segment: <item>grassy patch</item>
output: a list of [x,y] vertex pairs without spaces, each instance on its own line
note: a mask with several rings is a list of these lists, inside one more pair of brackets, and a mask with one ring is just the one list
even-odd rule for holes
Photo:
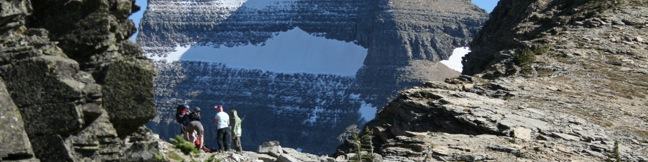
[[184,160],[181,156],[174,152],[169,152],[167,155],[168,158],[176,161],[184,161]]
[[163,153],[159,152],[154,155],[154,160],[157,161],[169,161],[161,154]]
[[513,59],[514,59],[515,64],[521,68],[521,72],[524,74],[529,74],[533,72],[533,65],[536,60],[536,55],[541,55],[546,53],[549,52],[550,48],[549,46],[544,45],[532,48],[526,48],[522,50],[519,54],[515,55]]
[[608,88],[616,93],[612,95],[615,95],[630,99],[634,99],[635,97],[640,98],[647,98],[646,90],[648,90],[643,86],[647,84],[646,79],[648,79],[648,76],[642,75],[644,76],[631,73],[627,73],[621,72],[617,69],[613,70],[607,69],[603,72],[610,81],[608,84]]
[[182,136],[179,135],[172,139],[171,138],[171,143],[178,149],[183,153],[187,155],[192,154],[192,153],[195,154],[199,153],[199,151],[192,142],[190,142],[184,139]]
[[217,155],[213,155],[211,156],[207,159],[206,158],[205,162],[221,162],[218,158],[217,160],[215,156]]

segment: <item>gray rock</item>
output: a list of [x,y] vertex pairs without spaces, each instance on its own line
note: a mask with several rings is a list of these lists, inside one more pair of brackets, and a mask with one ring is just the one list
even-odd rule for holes
[[[4,84],[1,89],[9,93],[0,93],[2,108],[17,108],[21,114],[17,114],[12,110],[8,110],[11,120],[20,120],[24,127],[16,121],[9,122],[8,128],[0,127],[0,132],[11,132],[12,141],[3,146],[15,148],[10,152],[0,151],[3,160],[29,160],[33,157],[47,161],[150,161],[157,152],[156,141],[151,141],[150,135],[135,135],[141,133],[140,128],[156,114],[153,105],[153,72],[151,63],[142,58],[140,48],[127,42],[127,38],[134,33],[134,26],[127,18],[135,7],[132,0],[106,1],[68,1],[64,0],[42,1],[12,1],[0,1],[0,77]],[[24,23],[28,16],[29,23]],[[23,140],[28,137],[28,142]]]
[[34,158],[34,154],[32,150],[31,144],[25,130],[22,117],[16,106],[11,99],[10,95],[7,91],[3,80],[0,78],[0,123],[2,123],[0,126],[0,138],[0,143],[3,143],[0,146],[0,159],[13,159],[17,160]]
[[566,140],[575,141],[579,141],[580,139],[579,137],[567,134],[562,133],[558,133],[554,132],[550,134],[552,135],[551,136],[558,138],[560,138]]
[[263,154],[267,154],[275,157],[279,157],[282,153],[283,155],[283,150],[278,141],[267,141],[269,142],[264,142],[263,144],[259,146],[258,152]]
[[[648,19],[648,6],[644,3],[618,3],[611,1],[584,2],[543,0],[535,1],[501,0],[479,35],[471,44],[471,53],[464,57],[464,74],[475,76],[469,81],[458,81],[450,78],[444,83],[428,83],[424,86],[402,91],[380,111],[376,119],[366,125],[366,129],[372,130],[375,136],[374,148],[388,159],[414,159],[418,161],[467,161],[482,160],[505,161],[604,161],[614,154],[610,146],[598,148],[591,145],[611,145],[614,140],[623,141],[618,150],[623,161],[641,161],[648,153],[643,145],[628,141],[646,136],[631,132],[645,132],[644,108],[648,86],[633,83],[644,83],[648,78],[641,71],[648,66],[646,44],[636,42],[635,36],[646,38],[645,23]],[[413,151],[411,141],[418,141],[417,145],[448,146],[448,153],[436,154],[432,151]],[[472,84],[471,89],[459,88],[465,84]],[[515,137],[526,139],[541,139],[537,140],[519,140]],[[341,150],[339,154],[350,153]],[[522,127],[528,130],[515,130]]]
[[531,140],[532,138],[532,134],[531,136],[532,131],[529,129],[521,127],[515,127],[517,128],[513,128],[512,133],[511,131],[513,137],[516,138],[526,140]]
[[256,157],[263,162],[273,162],[277,161],[277,158],[269,155],[263,154],[258,154]]
[[286,154],[282,154],[277,157],[277,162],[302,162],[302,160],[298,160],[297,158],[290,156],[292,155]]

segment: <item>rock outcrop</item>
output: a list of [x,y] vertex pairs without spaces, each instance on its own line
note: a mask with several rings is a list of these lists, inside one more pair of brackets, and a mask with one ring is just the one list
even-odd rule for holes
[[2,80],[0,91],[2,110],[2,146],[0,150],[1,161],[12,160],[39,159],[43,161],[115,161],[152,159],[141,154],[130,156],[132,151],[155,152],[155,147],[144,147],[151,143],[145,135],[134,138],[133,134],[146,134],[147,130],[140,127],[156,115],[153,103],[153,66],[142,54],[142,50],[126,40],[135,30],[133,23],[127,19],[128,15],[139,8],[130,0],[67,1],[63,0],[47,1],[39,1],[10,0],[0,2],[0,73]]
[[[353,155],[347,156],[348,155],[340,156],[335,158],[327,156],[308,154],[310,153],[303,153],[292,148],[282,147],[278,141],[268,141],[259,146],[257,151],[249,151],[235,152],[231,151],[227,152],[202,152],[185,154],[173,145],[163,141],[160,141],[159,145],[161,146],[161,154],[156,155],[156,159],[162,161],[198,161],[213,162],[217,161],[224,162],[340,162],[353,160]],[[380,161],[380,156],[376,160]]]
[[[644,40],[648,26],[648,4],[643,1],[577,1],[535,0],[531,1],[501,0],[477,39],[471,43],[472,52],[464,59],[464,74],[471,74],[440,82],[430,82],[416,88],[402,91],[400,95],[379,112],[377,118],[365,127],[373,133],[374,150],[387,160],[404,161],[481,161],[485,160],[506,161],[620,161],[648,161],[648,139],[646,135],[648,124],[646,109],[648,84],[646,76],[648,45]],[[350,142],[340,147],[338,154],[354,153]]]

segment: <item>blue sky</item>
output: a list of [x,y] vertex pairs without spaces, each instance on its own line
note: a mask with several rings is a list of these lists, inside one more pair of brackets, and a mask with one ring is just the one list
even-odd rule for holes
[[[141,8],[141,10],[137,12],[130,16],[130,20],[131,18],[139,29],[140,18],[141,19],[143,15],[143,14],[146,9],[147,4],[147,0],[136,0],[136,4],[140,6]],[[472,0],[473,3],[484,9],[488,12],[490,13],[494,7],[495,7],[498,1],[499,0]],[[130,39],[134,41],[135,36],[134,36]]]
[[497,4],[498,0],[472,0],[472,2],[481,8],[485,10],[489,13],[492,11]]

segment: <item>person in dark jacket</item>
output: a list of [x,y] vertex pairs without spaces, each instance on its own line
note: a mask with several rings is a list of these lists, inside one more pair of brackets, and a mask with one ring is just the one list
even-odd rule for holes
[[189,122],[186,127],[188,129],[186,129],[193,144],[194,143],[198,149],[202,149],[204,146],[204,128],[201,122],[200,111],[201,113],[200,108],[196,107],[188,116],[189,120]]

